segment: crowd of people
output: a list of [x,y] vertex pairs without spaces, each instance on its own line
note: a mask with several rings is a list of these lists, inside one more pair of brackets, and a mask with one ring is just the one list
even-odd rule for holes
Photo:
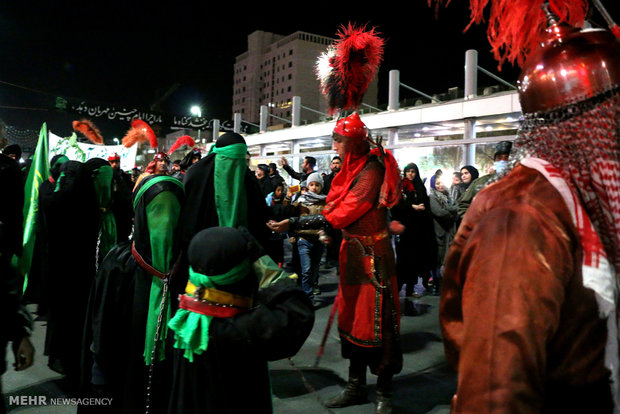
[[[423,182],[416,164],[408,164],[401,175],[390,152],[370,152],[365,127],[355,135],[342,128],[334,132],[337,155],[332,158],[329,172],[318,172],[315,158],[305,157],[299,174],[283,158],[279,164],[292,180],[287,184],[275,163],[250,168],[245,140],[233,132],[220,137],[207,157],[192,149],[180,163],[171,162],[168,154],[159,151],[139,176],[121,171],[119,154],[77,162],[59,154],[50,160],[50,177],[40,185],[37,244],[22,303],[36,303],[38,317],[48,320],[44,352],[50,368],[64,375],[68,392],[74,395],[112,395],[115,409],[133,413],[146,404],[161,412],[188,412],[199,388],[188,388],[188,376],[215,363],[220,354],[232,359],[231,347],[243,352],[236,340],[266,350],[245,361],[266,384],[264,365],[271,358],[293,355],[303,343],[312,326],[315,310],[322,305],[318,268],[327,262],[353,285],[365,286],[364,295],[342,288],[337,301],[344,354],[351,359],[351,377],[359,387],[336,397],[327,404],[335,408],[365,401],[366,368],[380,376],[380,405],[389,407],[392,377],[401,370],[402,360],[398,341],[399,291],[404,284],[410,294],[419,274],[427,287],[431,279],[437,292],[442,256],[456,226],[455,202],[444,188],[439,173]],[[231,333],[215,321],[237,315],[241,310],[221,315],[221,308],[214,312],[195,298],[241,306],[251,316]],[[13,179],[20,179],[11,198],[17,206],[23,198],[24,171],[20,172],[16,161],[3,153],[3,159],[15,168]],[[219,388],[232,378],[207,378],[203,386],[219,386],[213,409],[233,402]],[[396,236],[396,255],[392,251],[393,234],[386,229],[389,220],[400,220],[408,231]],[[358,245],[374,255],[375,270],[360,269]],[[390,301],[372,311],[377,286],[388,286]],[[263,329],[272,317],[274,326],[268,338],[259,335],[249,321],[260,316]],[[446,208],[450,208],[450,229],[440,234],[435,229]],[[263,401],[266,412],[270,406],[264,389],[258,388],[256,398]],[[290,242],[292,263],[284,264],[284,245]],[[389,204],[373,206],[384,191],[389,195]],[[14,220],[2,222],[21,223],[21,209],[12,209]],[[300,223],[281,231],[277,224],[285,222]],[[212,238],[230,239],[231,246],[212,242]],[[263,299],[265,308],[250,308],[249,304]],[[15,287],[24,281],[24,275],[13,274]],[[370,232],[380,235],[370,243],[363,234]],[[28,330],[32,322],[25,318],[21,328]],[[312,224],[317,217],[329,217],[328,221]],[[376,311],[385,316],[384,322],[375,320]],[[355,154],[357,165],[352,165],[348,152]],[[255,285],[244,280],[254,273]],[[19,254],[19,243],[14,243],[13,254]],[[362,124],[358,116],[346,122]],[[209,347],[203,342],[208,329]],[[384,157],[391,162],[386,170]],[[17,238],[21,229],[12,229]]]
[[[8,187],[1,217],[3,308],[12,318],[5,340],[14,344],[17,370],[31,365],[34,351],[29,340],[33,322],[25,304],[37,305],[36,317],[47,321],[44,353],[49,368],[63,375],[65,391],[72,397],[111,397],[110,412],[161,412],[239,412],[252,408],[260,412],[272,411],[267,362],[295,355],[309,334],[315,320],[311,302],[296,282],[296,276],[280,268],[267,253],[270,212],[255,176],[246,163],[247,146],[240,134],[223,134],[206,157],[193,150],[189,152],[180,170],[171,169],[169,155],[160,151],[137,178],[120,170],[120,157],[116,154],[79,163],[59,154],[50,160],[50,176],[39,185],[37,238],[32,265],[26,276],[10,263],[12,258],[21,254],[23,232],[24,176],[15,157],[0,154],[2,180]],[[241,381],[234,373],[243,370],[252,399],[238,399],[234,391]],[[194,403],[205,387],[214,390],[208,405]],[[205,376],[198,372],[220,372],[218,376]],[[79,407],[78,412],[89,412],[93,407]],[[197,374],[205,382],[196,382]]]
[[[329,174],[319,174],[314,158],[306,156],[298,173],[282,159],[282,167],[297,184],[283,182],[276,164],[249,169],[247,144],[241,135],[230,132],[219,137],[208,154],[171,175],[168,155],[160,152],[131,185],[115,168],[116,157],[78,162],[59,155],[50,161],[50,175],[39,188],[39,241],[23,298],[24,277],[11,262],[22,254],[24,182],[12,148],[0,155],[0,179],[5,189],[0,211],[0,305],[6,318],[0,345],[11,342],[18,371],[32,365],[31,317],[24,307],[24,299],[38,303],[48,322],[45,352],[50,368],[65,374],[71,395],[111,396],[110,412],[185,413],[272,412],[268,362],[297,354],[311,332],[315,318],[317,269],[328,245],[337,245],[339,284],[335,300],[342,357],[349,361],[345,389],[323,403],[330,410],[368,402],[367,372],[376,375],[376,414],[392,413],[393,379],[403,368],[399,292],[412,296],[419,277],[426,292],[440,293],[439,319],[447,361],[457,372],[457,388],[450,405],[453,413],[617,413],[620,408],[620,382],[618,306],[620,255],[620,33],[603,30],[582,32],[545,13],[549,29],[537,55],[523,67],[526,76],[543,72],[540,82],[519,90],[524,119],[514,142],[502,141],[495,148],[493,172],[482,176],[471,164],[449,174],[440,170],[424,178],[415,162],[400,169],[394,155],[376,140],[356,112],[338,118],[332,132],[334,157]],[[370,43],[376,57],[381,55],[380,42],[370,33],[348,26],[340,36],[347,54],[361,39]],[[289,237],[299,265],[293,273],[283,269],[282,243]],[[357,108],[339,95],[329,102],[338,110]],[[355,52],[367,64],[374,56]],[[89,412],[93,407],[79,406],[78,412]]]

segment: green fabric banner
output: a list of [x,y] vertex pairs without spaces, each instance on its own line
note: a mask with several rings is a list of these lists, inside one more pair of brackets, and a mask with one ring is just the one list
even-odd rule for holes
[[39,185],[50,176],[49,167],[48,134],[47,125],[44,123],[41,128],[39,138],[32,162],[25,184],[24,191],[25,197],[23,211],[24,218],[23,231],[23,248],[21,257],[13,257],[13,264],[24,277],[23,291],[27,289],[28,275],[32,262],[33,251],[35,243],[38,224],[39,198]]

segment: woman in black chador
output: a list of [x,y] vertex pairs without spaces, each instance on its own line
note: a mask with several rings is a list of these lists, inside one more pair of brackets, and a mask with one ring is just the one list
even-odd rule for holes
[[421,276],[424,288],[429,289],[428,283],[431,271],[435,266],[435,259],[437,255],[437,249],[428,195],[419,174],[419,170],[416,164],[410,163],[404,168],[403,189],[399,203],[391,210],[392,218],[405,226],[404,232],[396,237],[397,272],[399,288],[406,284],[406,296],[412,295],[419,276]]
[[48,364],[51,369],[65,375],[70,392],[76,391],[79,383],[80,373],[80,353],[82,349],[82,335],[90,288],[96,272],[96,257],[99,222],[98,215],[99,211],[91,173],[85,163],[74,161],[67,161],[61,165],[60,172],[54,191],[42,204],[42,208],[48,241],[47,279],[43,282],[46,286],[45,297],[48,308],[48,321],[44,354],[48,356]]
[[[145,413],[145,405],[150,404],[149,414],[165,412],[170,384],[170,346],[166,346],[166,338],[171,339],[166,324],[171,312],[172,300],[167,283],[176,276],[174,272],[179,255],[177,239],[179,218],[184,197],[183,186],[179,180],[170,176],[153,174],[140,181],[133,194],[135,219],[133,240],[123,241],[112,248],[101,264],[91,291],[85,334],[83,369],[83,386],[86,393],[97,396],[112,397],[111,405],[97,408],[97,412],[126,413]],[[80,407],[80,412],[91,412],[88,407]],[[159,339],[155,345],[157,331]]]

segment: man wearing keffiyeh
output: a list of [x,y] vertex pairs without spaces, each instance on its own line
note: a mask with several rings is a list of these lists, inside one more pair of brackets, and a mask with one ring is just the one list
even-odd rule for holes
[[[456,413],[555,412],[618,412],[618,340],[617,299],[620,264],[620,51],[618,39],[609,31],[601,29],[579,30],[574,27],[581,7],[587,9],[580,1],[556,1],[545,7],[531,4],[527,12],[541,17],[549,27],[543,31],[529,30],[523,22],[533,21],[535,16],[522,20],[521,31],[538,33],[540,46],[528,51],[519,83],[519,95],[524,116],[514,147],[509,168],[478,194],[465,215],[445,263],[444,282],[440,306],[440,318],[448,360],[458,371],[457,392],[452,401],[452,411]],[[497,18],[498,4],[491,4],[491,14]],[[520,51],[520,45],[513,45],[507,50]],[[521,9],[513,7],[513,18]]]

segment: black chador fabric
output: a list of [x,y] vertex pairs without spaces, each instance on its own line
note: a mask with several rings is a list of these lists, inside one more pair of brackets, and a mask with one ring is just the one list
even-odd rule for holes
[[2,247],[13,253],[21,254],[23,232],[22,228],[23,216],[24,190],[21,173],[17,162],[4,154],[0,154],[0,176],[2,177],[3,195],[0,205],[0,220],[2,221],[3,241]]
[[[254,299],[252,307],[232,317],[213,317],[208,324],[208,343],[206,349],[198,350],[192,347],[199,344],[185,342],[187,349],[179,345],[179,335],[175,345],[173,383],[169,414],[223,414],[252,413],[263,414],[272,412],[272,398],[267,362],[292,356],[300,349],[312,329],[314,321],[314,313],[310,301],[293,279],[286,278],[261,289],[255,294],[260,277],[248,267],[247,272],[239,271],[240,281],[216,283],[218,276],[208,277],[203,275],[222,275],[241,265],[251,257],[248,247],[256,242],[234,229],[218,227],[205,230],[197,234],[189,248],[188,257],[194,273],[190,280],[207,289],[212,289]],[[181,309],[176,312],[186,312],[187,320],[177,314],[170,324],[176,334],[189,331],[204,335],[204,328],[192,327],[192,318],[199,314]],[[175,324],[175,320],[186,321],[187,325]]]
[[[21,278],[10,265],[11,256],[21,251],[22,231],[24,192],[22,184],[22,177],[17,163],[12,158],[0,153],[0,180],[3,186],[3,199],[0,207],[0,350],[3,354],[0,358],[0,376],[6,371],[6,346],[9,341],[18,341],[23,337],[28,335],[31,327],[31,319],[21,302]],[[0,402],[2,397],[1,386],[0,388]],[[0,412],[4,411],[0,406]]]
[[[176,178],[151,175],[142,180],[133,193],[141,195],[135,202],[135,227],[133,239],[119,243],[110,251],[101,264],[90,295],[84,342],[82,387],[86,396],[112,397],[112,405],[103,407],[80,407],[79,413],[144,413],[147,400],[147,387],[150,369],[145,360],[145,346],[147,325],[153,281],[157,276],[147,268],[161,266],[161,257],[154,262],[152,247],[158,245],[169,252],[166,257],[179,257],[175,241],[163,237],[162,225],[169,225],[174,234],[177,222],[173,219],[156,227],[153,223],[157,218],[147,214],[147,205],[167,206],[177,216],[183,200],[182,184]],[[157,358],[153,366],[150,399],[150,413],[164,412],[167,407],[171,376],[171,361],[169,354],[171,342],[164,345],[164,360]],[[173,278],[174,259],[165,264]],[[164,192],[172,197],[163,199],[159,196]],[[164,333],[167,329],[164,321],[161,329]],[[161,302],[154,304],[158,310]],[[144,187],[147,191],[139,192]]]
[[49,249],[50,241],[48,233],[48,211],[53,198],[56,184],[60,174],[60,168],[64,162],[70,160],[64,155],[55,155],[50,162],[50,177],[39,184],[39,199],[38,226],[36,235],[31,267],[28,276],[28,282],[27,289],[24,295],[26,301],[39,304],[38,311],[39,317],[47,315],[48,298],[45,293],[49,287],[49,277],[50,273],[49,264]]
[[[183,292],[187,278],[187,261],[185,253],[190,241],[194,235],[203,229],[219,226],[218,214],[215,203],[215,185],[231,185],[231,183],[214,183],[215,153],[211,153],[196,163],[186,172],[183,182],[185,186],[185,192],[186,196],[180,224],[180,239],[182,254],[179,276],[172,285],[173,293],[178,294]],[[250,232],[258,241],[261,245],[265,245],[271,234],[265,223],[270,219],[270,213],[255,177],[248,167],[245,174],[244,186],[247,199],[247,227]],[[236,144],[245,144],[243,137],[233,133],[228,133],[221,136],[214,145],[218,148]]]
[[[182,216],[181,240],[183,251],[187,248],[192,237],[198,232],[203,229],[219,225],[214,196],[214,182],[213,177],[215,154],[211,153],[196,163],[186,172],[184,180],[186,199]],[[253,172],[248,167],[245,178],[245,189],[247,194],[248,210],[248,231],[262,244],[269,236],[270,232],[265,224],[270,214]],[[216,146],[222,147],[240,142],[234,139],[236,134],[231,134],[230,139],[227,133],[218,139]],[[229,183],[217,183],[217,185],[229,185]]]
[[38,310],[39,318],[46,317],[47,313],[47,298],[45,294],[47,287],[47,281],[49,273],[48,259],[49,245],[49,241],[47,233],[46,212],[47,206],[51,197],[53,196],[57,180],[59,176],[61,164],[69,159],[63,155],[55,155],[50,162],[50,177],[40,183],[38,190],[39,191],[38,218],[37,229],[32,257],[32,262],[29,271],[27,288],[24,294],[24,300],[28,303],[34,303],[38,304]]
[[119,169],[114,171],[113,182],[113,198],[112,207],[111,207],[116,220],[117,230],[117,238],[119,243],[129,239],[132,228],[133,209],[132,208],[131,199],[133,184],[131,182],[130,175]]
[[[415,170],[415,177],[413,181],[404,178],[402,195],[398,203],[391,209],[392,219],[401,222],[405,227],[405,231],[397,237],[396,242],[397,270],[399,285],[406,283],[415,285],[417,281],[417,276],[434,269],[436,263],[437,247],[430,207],[430,200],[420,176],[418,167],[414,164],[408,164],[404,170]],[[424,210],[413,210],[412,205],[424,204]]]
[[272,397],[267,361],[273,361],[292,356],[298,351],[312,328],[313,320],[312,307],[304,293],[297,287],[292,285],[287,287],[270,287],[259,293],[257,300],[258,307],[252,311],[229,320],[216,318],[211,322],[209,344],[206,353],[196,356],[193,363],[189,362],[179,350],[174,353],[174,363],[173,386],[169,414],[211,414],[226,414],[249,413],[264,414],[272,412]]
[[48,363],[52,369],[65,374],[71,387],[76,387],[79,379],[80,354],[83,329],[90,288],[96,272],[96,247],[98,231],[98,209],[92,180],[83,163],[75,161],[66,161],[61,167],[57,185],[46,206],[46,224],[49,243],[47,291],[45,293],[49,309],[45,348],[45,353],[49,358]]
[[[93,330],[86,334],[88,346],[84,348],[83,385],[84,396],[112,397],[111,406],[91,407],[80,407],[79,413],[103,412],[116,413],[140,413],[145,411],[147,385],[149,369],[144,360],[145,331],[152,275],[146,272],[136,261],[131,251],[132,241],[125,241],[114,247],[105,258],[98,273],[90,296],[87,325]],[[152,394],[152,413],[162,412],[160,407],[166,407],[168,394],[161,390],[169,387],[170,369],[170,358],[155,364],[153,368],[153,389],[157,391]]]

